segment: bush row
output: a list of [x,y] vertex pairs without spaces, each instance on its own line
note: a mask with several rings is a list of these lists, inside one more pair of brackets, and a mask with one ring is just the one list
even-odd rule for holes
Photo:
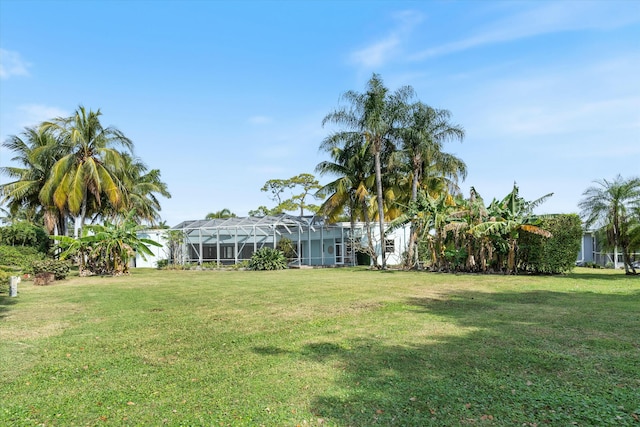
[[536,274],[558,274],[567,272],[573,269],[579,251],[581,247],[582,229],[581,220],[577,214],[561,214],[542,218],[540,227],[552,233],[552,237],[546,238],[530,233],[521,233],[518,243],[519,248],[518,253],[521,264],[521,269]]

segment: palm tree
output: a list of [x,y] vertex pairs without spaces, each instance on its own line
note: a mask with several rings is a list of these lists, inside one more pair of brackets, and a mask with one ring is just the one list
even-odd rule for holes
[[[355,230],[355,222],[359,220],[364,221],[368,238],[368,247],[366,251],[371,257],[374,263],[374,267],[378,267],[370,226],[371,195],[369,189],[373,187],[375,181],[369,148],[358,134],[341,132],[329,136],[322,142],[321,149],[328,151],[333,161],[323,161],[316,166],[316,171],[322,175],[330,174],[338,176],[335,180],[322,187],[318,193],[329,195],[318,211],[326,216],[329,222],[334,222],[347,210],[351,224],[352,234]],[[352,247],[357,243],[355,240],[356,236],[352,235]],[[347,137],[351,140],[342,140]]]
[[[168,190],[167,184],[161,181],[161,175],[160,170],[156,169],[148,170],[147,166],[139,159],[135,159],[127,153],[123,153],[124,164],[122,181],[126,189],[125,193],[128,199],[127,208],[134,211],[132,218],[139,222],[148,222],[153,226],[156,222],[160,220],[160,214],[161,206],[157,196],[160,195],[166,198],[171,198],[171,194]],[[119,213],[124,215],[124,210]]]
[[223,208],[222,210],[215,212],[210,213],[206,215],[205,219],[216,219],[235,218],[236,214],[232,212],[227,208]]
[[[404,107],[409,99],[413,94],[413,89],[409,86],[404,87],[391,94],[384,85],[379,75],[374,74],[367,84],[367,90],[364,94],[353,91],[346,91],[342,97],[349,104],[330,113],[323,119],[323,126],[328,123],[345,126],[346,130],[338,133],[343,135],[337,139],[344,141],[352,142],[359,136],[369,149],[374,159],[377,207],[381,241],[384,241],[384,197],[382,179],[382,166],[381,157],[384,150],[389,150],[393,148],[397,139],[397,130]],[[383,252],[381,269],[386,269],[386,260]]]
[[[425,191],[446,191],[445,186],[451,191],[457,189],[457,181],[460,176],[463,180],[466,176],[466,166],[464,162],[455,156],[442,151],[444,143],[453,140],[463,140],[465,133],[461,126],[450,123],[451,113],[447,110],[434,108],[417,101],[408,111],[405,125],[400,131],[402,146],[401,156],[404,160],[403,164],[410,168],[409,174],[411,181],[410,202],[415,202],[417,198],[419,185],[423,185]],[[417,227],[413,223],[408,248],[407,267],[412,267],[414,258],[413,254],[417,238]]]
[[125,165],[122,152],[116,149],[121,147],[128,151],[132,151],[133,143],[122,132],[113,127],[103,127],[100,121],[101,111],[86,110],[83,106],[79,106],[74,115],[68,118],[57,118],[42,124],[40,129],[50,132],[58,138],[64,151],[64,155],[56,161],[47,180],[40,193],[40,198],[44,200],[52,200],[59,210],[65,210],[76,216],[75,235],[79,236],[79,231],[84,225],[86,217],[94,210],[100,211],[103,194],[115,210],[122,208],[126,199],[126,188],[119,177]]
[[133,218],[139,223],[147,223],[153,227],[160,218],[159,212],[161,208],[158,196],[171,197],[166,184],[160,180],[160,171],[156,169],[148,170],[147,166],[139,159],[134,157],[128,153],[121,153],[123,162],[122,169],[114,171],[123,188],[122,195],[126,198],[119,207],[111,204],[107,196],[103,193],[99,205],[94,202],[91,210],[95,213],[92,218],[92,224],[100,218],[115,221],[119,218],[123,218],[133,210]]
[[617,248],[622,249],[625,270],[626,274],[636,274],[635,268],[631,265],[630,250],[631,239],[630,232],[630,226],[633,220],[633,212],[640,207],[640,178],[623,179],[619,174],[612,182],[605,179],[594,181],[596,185],[588,188],[583,192],[583,198],[580,202],[581,216],[587,228],[595,226],[605,231],[608,244],[612,246],[616,252],[615,261],[617,265]]
[[17,154],[11,159],[21,166],[9,166],[0,168],[0,173],[15,179],[0,186],[0,192],[3,196],[2,203],[7,203],[10,213],[13,217],[19,212],[28,213],[30,218],[41,217],[49,234],[66,234],[67,209],[56,207],[52,200],[41,197],[41,191],[45,185],[53,166],[62,156],[59,141],[50,133],[33,127],[24,129],[22,136],[11,136],[1,145]]

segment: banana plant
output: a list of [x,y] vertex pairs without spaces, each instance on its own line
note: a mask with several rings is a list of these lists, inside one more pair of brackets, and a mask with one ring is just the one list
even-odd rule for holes
[[154,254],[148,246],[161,246],[160,244],[150,239],[139,237],[138,232],[146,227],[137,224],[133,219],[135,213],[132,209],[122,221],[113,223],[106,221],[102,224],[87,225],[83,230],[81,237],[73,238],[66,236],[54,236],[53,238],[59,242],[57,247],[61,249],[60,258],[76,257],[81,274],[121,275],[129,273],[129,260],[138,253],[143,259]]
[[551,237],[551,233],[539,227],[539,218],[532,213],[534,209],[554,194],[552,193],[547,194],[533,201],[525,201],[519,194],[519,187],[514,183],[513,189],[503,200],[499,201],[494,199],[488,207],[489,216],[489,220],[475,226],[473,232],[478,236],[497,237],[501,237],[505,239],[508,252],[506,267],[507,273],[517,273],[516,257],[518,236],[520,232],[527,232],[547,237]]

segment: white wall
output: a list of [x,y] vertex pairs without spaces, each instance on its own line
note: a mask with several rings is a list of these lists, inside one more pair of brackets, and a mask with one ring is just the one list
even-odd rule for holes
[[141,254],[136,253],[135,267],[140,268],[157,268],[157,261],[168,259],[169,255],[169,250],[166,235],[167,230],[163,229],[157,230],[145,230],[138,233],[138,237],[152,240],[161,244],[161,247],[150,245],[148,246],[153,255],[151,256],[145,254],[146,260],[142,258]]

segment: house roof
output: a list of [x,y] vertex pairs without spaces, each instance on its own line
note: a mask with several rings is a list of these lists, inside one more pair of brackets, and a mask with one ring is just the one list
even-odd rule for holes
[[271,215],[259,217],[255,216],[243,217],[237,217],[214,219],[196,220],[184,221],[171,228],[175,230],[204,229],[221,229],[251,227],[275,227],[279,226],[290,227],[308,227],[321,226],[325,224],[322,218],[314,216],[307,216],[301,217],[284,214],[278,215]]

